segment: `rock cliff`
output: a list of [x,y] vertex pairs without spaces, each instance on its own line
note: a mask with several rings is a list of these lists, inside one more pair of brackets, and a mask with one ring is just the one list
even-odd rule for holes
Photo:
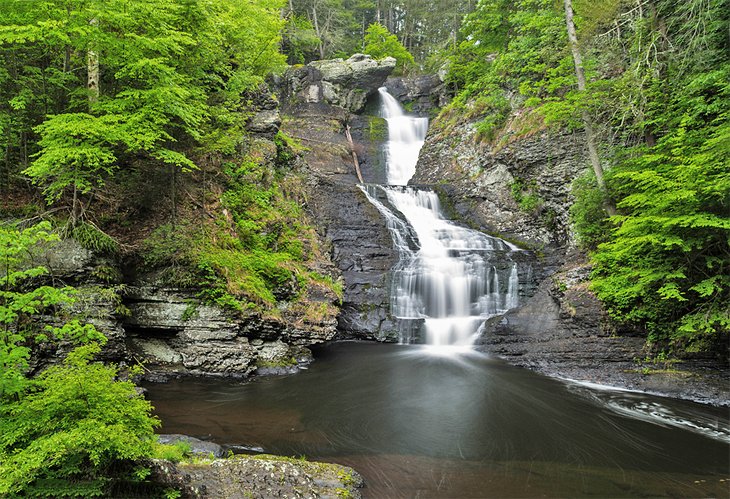
[[506,135],[493,143],[480,141],[474,123],[464,122],[449,126],[437,121],[427,136],[412,183],[441,185],[445,194],[450,198],[456,212],[486,230],[534,247],[552,246],[557,248],[570,246],[571,238],[568,210],[572,202],[570,187],[573,180],[588,168],[583,139],[580,134],[542,130],[517,138]]
[[[322,235],[331,247],[331,257],[341,272],[345,284],[344,295],[338,320],[340,336],[384,340],[396,332],[389,315],[388,273],[398,258],[381,214],[368,201],[358,186],[358,178],[352,153],[354,149],[365,181],[378,181],[383,172],[378,157],[378,141],[382,142],[387,132],[380,118],[353,114],[364,109],[368,98],[376,93],[394,67],[394,60],[374,61],[367,56],[357,55],[347,60],[318,61],[287,71],[282,82],[282,131],[303,144],[302,166],[308,173],[307,196],[308,208],[313,214]],[[351,132],[352,144],[348,141],[347,131]]]

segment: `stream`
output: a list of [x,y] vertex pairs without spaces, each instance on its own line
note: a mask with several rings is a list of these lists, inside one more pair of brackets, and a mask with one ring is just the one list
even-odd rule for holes
[[265,452],[345,464],[358,470],[366,480],[365,496],[373,498],[422,497],[727,497],[730,490],[730,430],[727,410],[632,392],[609,390],[548,378],[475,352],[447,353],[429,346],[343,342],[315,349],[316,361],[307,370],[288,376],[258,378],[248,382],[186,378],[147,386],[164,433],[180,433],[206,438],[218,443],[263,448]]
[[339,343],[313,348],[316,360],[308,369],[293,375],[256,378],[248,382],[187,378],[146,386],[164,433],[181,433],[243,448],[262,448],[265,452],[345,464],[358,470],[366,480],[365,496],[375,498],[422,497],[730,497],[730,424],[728,410],[638,393],[548,378],[470,349],[485,320],[520,304],[519,249],[506,242],[457,225],[446,219],[434,192],[405,186],[413,174],[428,123],[426,119],[406,115],[394,98],[381,88],[382,115],[388,121],[389,139],[386,148],[388,185],[366,185],[360,187],[385,218],[400,260],[392,272],[390,314],[399,320],[400,344]]

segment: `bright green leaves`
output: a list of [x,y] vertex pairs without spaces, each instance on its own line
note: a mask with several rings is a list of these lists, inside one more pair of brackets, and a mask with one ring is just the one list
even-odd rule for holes
[[32,389],[17,403],[0,406],[0,495],[23,493],[33,494],[34,489],[52,480],[58,480],[57,487],[68,488],[68,494],[74,496],[87,496],[91,489],[95,495],[102,495],[106,484],[101,475],[113,462],[138,459],[151,454],[155,428],[160,423],[149,415],[151,408],[150,403],[140,396],[131,382],[116,381],[117,373],[115,368],[89,362],[99,349],[95,342],[74,350],[63,365],[51,367],[32,383]]
[[[622,215],[615,218],[616,227],[609,241],[599,246],[593,257],[595,262],[594,287],[615,318],[623,322],[638,322],[646,325],[652,341],[667,342],[675,349],[693,351],[708,348],[729,334],[730,281],[730,183],[727,179],[730,166],[727,151],[730,123],[726,120],[728,102],[718,102],[724,92],[717,92],[714,98],[676,100],[675,107],[685,111],[684,116],[675,117],[676,128],[660,140],[652,150],[616,166],[610,183],[620,200],[617,205]],[[717,114],[704,116],[708,119],[703,125],[692,118],[698,106],[703,110],[714,109]],[[686,88],[686,92],[696,94],[696,89]]]
[[0,225],[0,265],[2,269],[0,276],[0,404],[4,398],[15,396],[27,386],[25,375],[30,354],[30,346],[36,341],[45,341],[43,337],[34,337],[37,332],[32,330],[31,317],[50,308],[71,301],[70,290],[43,286],[32,287],[28,285],[48,273],[45,268],[31,265],[33,252],[41,245],[51,242],[57,238],[50,233],[50,224],[45,223],[23,230],[19,230],[6,225]]
[[67,187],[72,186],[81,193],[87,193],[93,188],[101,184],[105,176],[111,175],[116,167],[115,147],[122,141],[119,128],[119,117],[111,115],[97,117],[83,113],[55,115],[35,129],[41,136],[40,144],[41,152],[35,162],[23,172],[35,182],[44,186],[44,193],[49,203],[59,199]]
[[396,35],[391,34],[386,27],[378,23],[373,23],[368,28],[365,35],[363,52],[372,56],[377,59],[382,59],[386,57],[392,57],[396,59],[396,69],[401,73],[407,70],[415,64],[413,57],[401,43],[398,39]]
[[[80,497],[103,496],[109,481],[103,477],[112,465],[120,461],[137,459],[150,455],[158,421],[150,417],[151,405],[139,395],[130,381],[118,381],[117,369],[91,362],[107,339],[94,326],[74,320],[40,331],[34,320],[40,314],[53,312],[53,307],[71,301],[72,290],[38,285],[47,271],[43,267],[33,266],[32,257],[36,250],[54,241],[48,223],[22,230],[0,224],[0,262],[3,274],[0,278],[0,496],[61,496]],[[35,346],[59,341],[72,348],[62,365],[51,366],[35,379],[27,378],[30,357]]]
[[[583,97],[574,92],[571,98],[566,98],[575,82],[572,58],[569,53],[563,13],[550,0],[523,0],[516,2],[492,0],[479,2],[475,10],[466,17],[460,34],[461,42],[453,55],[447,81],[461,90],[451,106],[457,108],[472,100],[475,108],[466,110],[469,117],[482,117],[479,126],[480,137],[492,141],[503,126],[512,109],[505,96],[510,92],[516,93],[526,108],[540,107],[548,119],[578,122],[577,108],[582,105]],[[500,103],[496,105],[481,106],[480,102]]]
[[[284,66],[284,56],[279,52],[280,32],[285,22],[280,16],[281,0],[233,1],[113,0],[109,1],[52,0],[28,6],[23,2],[7,2],[0,6],[0,152],[7,154],[0,167],[14,170],[3,177],[7,177],[21,169],[43,188],[49,202],[66,201],[65,196],[74,193],[72,216],[83,215],[82,205],[77,198],[105,185],[119,171],[145,162],[150,168],[171,165],[185,172],[196,168],[192,152],[231,151],[240,144],[245,120],[245,100],[242,94],[257,87],[269,73]],[[99,59],[99,95],[92,99],[87,88],[87,58],[91,54]]]

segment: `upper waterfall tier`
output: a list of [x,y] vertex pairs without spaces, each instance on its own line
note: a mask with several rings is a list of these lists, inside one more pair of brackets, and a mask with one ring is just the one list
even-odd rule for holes
[[382,101],[382,114],[388,125],[388,141],[385,147],[387,170],[387,181],[389,185],[406,185],[415,172],[419,152],[424,143],[428,127],[428,118],[409,116],[404,113],[399,102],[382,86],[379,90]]

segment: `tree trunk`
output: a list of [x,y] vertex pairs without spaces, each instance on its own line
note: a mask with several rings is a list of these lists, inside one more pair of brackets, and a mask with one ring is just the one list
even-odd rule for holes
[[[567,32],[571,51],[573,57],[578,87],[579,92],[585,92],[586,88],[586,80],[575,27],[573,19],[573,15],[572,0],[564,0]],[[600,189],[607,195],[607,190],[604,178],[604,174],[597,148],[592,124],[588,112],[584,110],[582,113],[582,119],[584,126],[589,157],[595,174],[597,183]],[[609,200],[606,210],[611,216],[616,214],[615,208]]]
[[315,32],[320,41],[318,46],[320,55],[320,59],[324,59],[324,43],[320,29],[318,20],[317,11],[316,5],[312,7],[312,16]]
[[[89,104],[93,104],[98,101],[100,90],[100,80],[99,57],[98,53],[94,47],[89,47],[87,54],[87,84]],[[92,19],[89,23],[95,26],[99,23],[97,19]]]
[[171,215],[171,225],[174,231],[176,226],[177,210],[177,205],[176,200],[177,194],[176,190],[177,174],[177,167],[173,164],[171,167],[171,200],[172,204]]
[[71,227],[74,228],[77,226],[80,215],[78,192],[77,186],[74,183],[72,204],[70,222]]

